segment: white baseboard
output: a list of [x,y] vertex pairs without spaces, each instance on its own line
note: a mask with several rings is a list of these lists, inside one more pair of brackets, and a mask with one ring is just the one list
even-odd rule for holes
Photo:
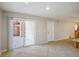
[[35,44],[35,45],[39,45],[48,43],[48,41],[44,42],[40,42]]
[[63,40],[70,39],[68,37],[65,37],[61,38],[52,40],[55,41]]

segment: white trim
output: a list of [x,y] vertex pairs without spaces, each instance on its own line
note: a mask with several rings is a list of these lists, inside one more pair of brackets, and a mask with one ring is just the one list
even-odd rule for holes
[[70,39],[67,37],[62,37],[64,38],[54,39],[54,41],[63,40]]

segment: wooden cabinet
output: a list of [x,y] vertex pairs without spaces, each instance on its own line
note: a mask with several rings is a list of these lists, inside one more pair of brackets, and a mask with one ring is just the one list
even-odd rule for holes
[[79,38],[79,31],[77,31],[79,30],[75,31],[75,38]]
[[73,46],[76,48],[78,48],[79,36],[79,26],[77,25],[78,26],[76,30],[74,30],[74,36],[75,36],[73,40]]

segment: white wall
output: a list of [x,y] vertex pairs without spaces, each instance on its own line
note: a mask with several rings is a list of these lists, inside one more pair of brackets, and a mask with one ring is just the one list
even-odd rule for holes
[[69,38],[71,35],[72,37],[72,35],[74,31],[74,23],[72,22],[58,21],[56,22],[55,22],[54,26],[55,32],[54,36],[56,37],[53,39],[57,40]]
[[51,20],[47,21],[47,40],[50,41],[54,41],[54,22],[56,21],[49,21]]
[[2,41],[2,47],[1,48],[4,52],[7,48],[7,44],[8,40],[7,41],[8,37],[8,31],[7,33],[8,29],[7,24],[8,24],[7,17],[3,16],[3,10],[2,12],[2,39],[1,43]]
[[46,43],[47,41],[47,34],[46,30],[47,32],[46,21],[44,20],[38,20],[40,21],[36,21],[36,44]]
[[0,8],[0,50],[1,52],[1,47],[2,43],[1,45],[2,41],[1,43],[2,35],[1,36],[2,33],[2,23],[1,25],[2,19],[2,12]]

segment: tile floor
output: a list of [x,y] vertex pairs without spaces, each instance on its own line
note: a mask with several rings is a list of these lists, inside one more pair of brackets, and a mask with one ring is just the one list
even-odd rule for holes
[[48,44],[39,45],[31,46],[23,48],[17,49],[13,50],[15,51],[10,51],[3,54],[2,57],[79,57],[79,48],[75,48],[72,46],[72,42],[69,40],[59,40],[61,41],[52,42],[46,43]]

